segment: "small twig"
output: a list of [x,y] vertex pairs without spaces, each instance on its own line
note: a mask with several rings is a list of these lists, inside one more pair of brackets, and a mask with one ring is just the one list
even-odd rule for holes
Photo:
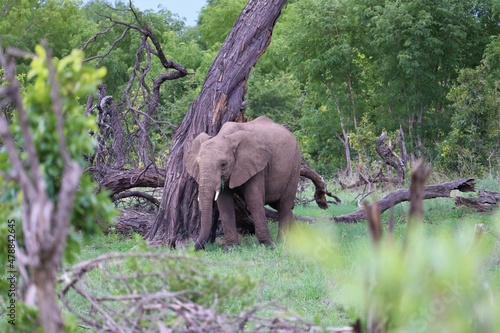
[[102,31],[100,31],[95,34],[88,40],[82,45],[81,49],[84,50],[90,43],[95,41],[99,35],[104,35],[110,31],[113,27],[117,25],[117,23],[112,23],[111,25],[104,30]]
[[363,202],[362,204],[363,199],[364,199],[368,196],[374,192],[372,191],[365,193],[361,195],[361,196],[357,201],[357,206],[361,208],[364,207]]
[[73,288],[76,291],[86,299],[93,307],[95,309],[100,313],[101,313],[106,320],[108,324],[110,324],[114,332],[122,333],[126,333],[123,329],[101,306],[101,305],[92,298],[87,292],[87,291],[82,288],[78,287],[78,285],[74,283]]
[[83,62],[84,64],[90,61],[97,59],[103,59],[107,57],[113,50],[118,42],[119,42],[124,38],[126,34],[130,29],[130,27],[126,27],[123,31],[121,35],[115,40],[113,42],[108,49],[104,54],[100,54],[84,59]]

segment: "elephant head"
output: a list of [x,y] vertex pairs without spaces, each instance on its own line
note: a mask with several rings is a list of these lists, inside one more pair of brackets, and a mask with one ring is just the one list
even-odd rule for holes
[[250,131],[241,130],[228,134],[222,134],[212,137],[205,133],[198,135],[184,156],[184,161],[187,172],[195,179],[199,186],[199,193],[198,198],[201,217],[201,226],[199,235],[195,245],[196,250],[203,249],[205,243],[209,238],[212,225],[212,214],[213,200],[217,201],[219,193],[226,186],[231,189],[241,186],[256,174],[264,169],[268,163],[271,154],[269,149],[259,138]]

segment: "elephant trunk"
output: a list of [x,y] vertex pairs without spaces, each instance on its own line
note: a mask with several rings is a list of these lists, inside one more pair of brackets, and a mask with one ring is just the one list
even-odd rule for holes
[[199,250],[204,249],[204,246],[208,239],[209,239],[212,228],[213,216],[213,206],[214,200],[217,200],[218,193],[220,185],[206,185],[206,183],[201,182],[199,189],[199,205],[201,218],[201,222],[199,234],[195,244],[195,250]]

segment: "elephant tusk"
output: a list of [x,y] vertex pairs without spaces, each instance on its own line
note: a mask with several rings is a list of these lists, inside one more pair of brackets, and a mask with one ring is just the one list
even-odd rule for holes
[[215,197],[214,201],[217,201],[220,191],[221,190],[217,190],[215,194]]
[[198,194],[197,199],[198,203],[200,200],[200,196]]

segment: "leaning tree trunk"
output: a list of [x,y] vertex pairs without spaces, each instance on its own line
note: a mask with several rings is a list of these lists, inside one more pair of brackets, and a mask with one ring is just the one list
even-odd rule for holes
[[197,198],[197,184],[186,174],[183,162],[184,150],[189,147],[192,141],[199,133],[204,132],[215,136],[224,122],[236,120],[240,116],[249,72],[270,43],[272,30],[287,0],[249,0],[221,48],[208,73],[201,91],[199,95],[190,107],[184,119],[175,135],[170,155],[167,161],[164,190],[160,206],[154,224],[146,236],[149,241],[163,243],[174,246],[188,239],[195,239],[199,231],[199,214]]

